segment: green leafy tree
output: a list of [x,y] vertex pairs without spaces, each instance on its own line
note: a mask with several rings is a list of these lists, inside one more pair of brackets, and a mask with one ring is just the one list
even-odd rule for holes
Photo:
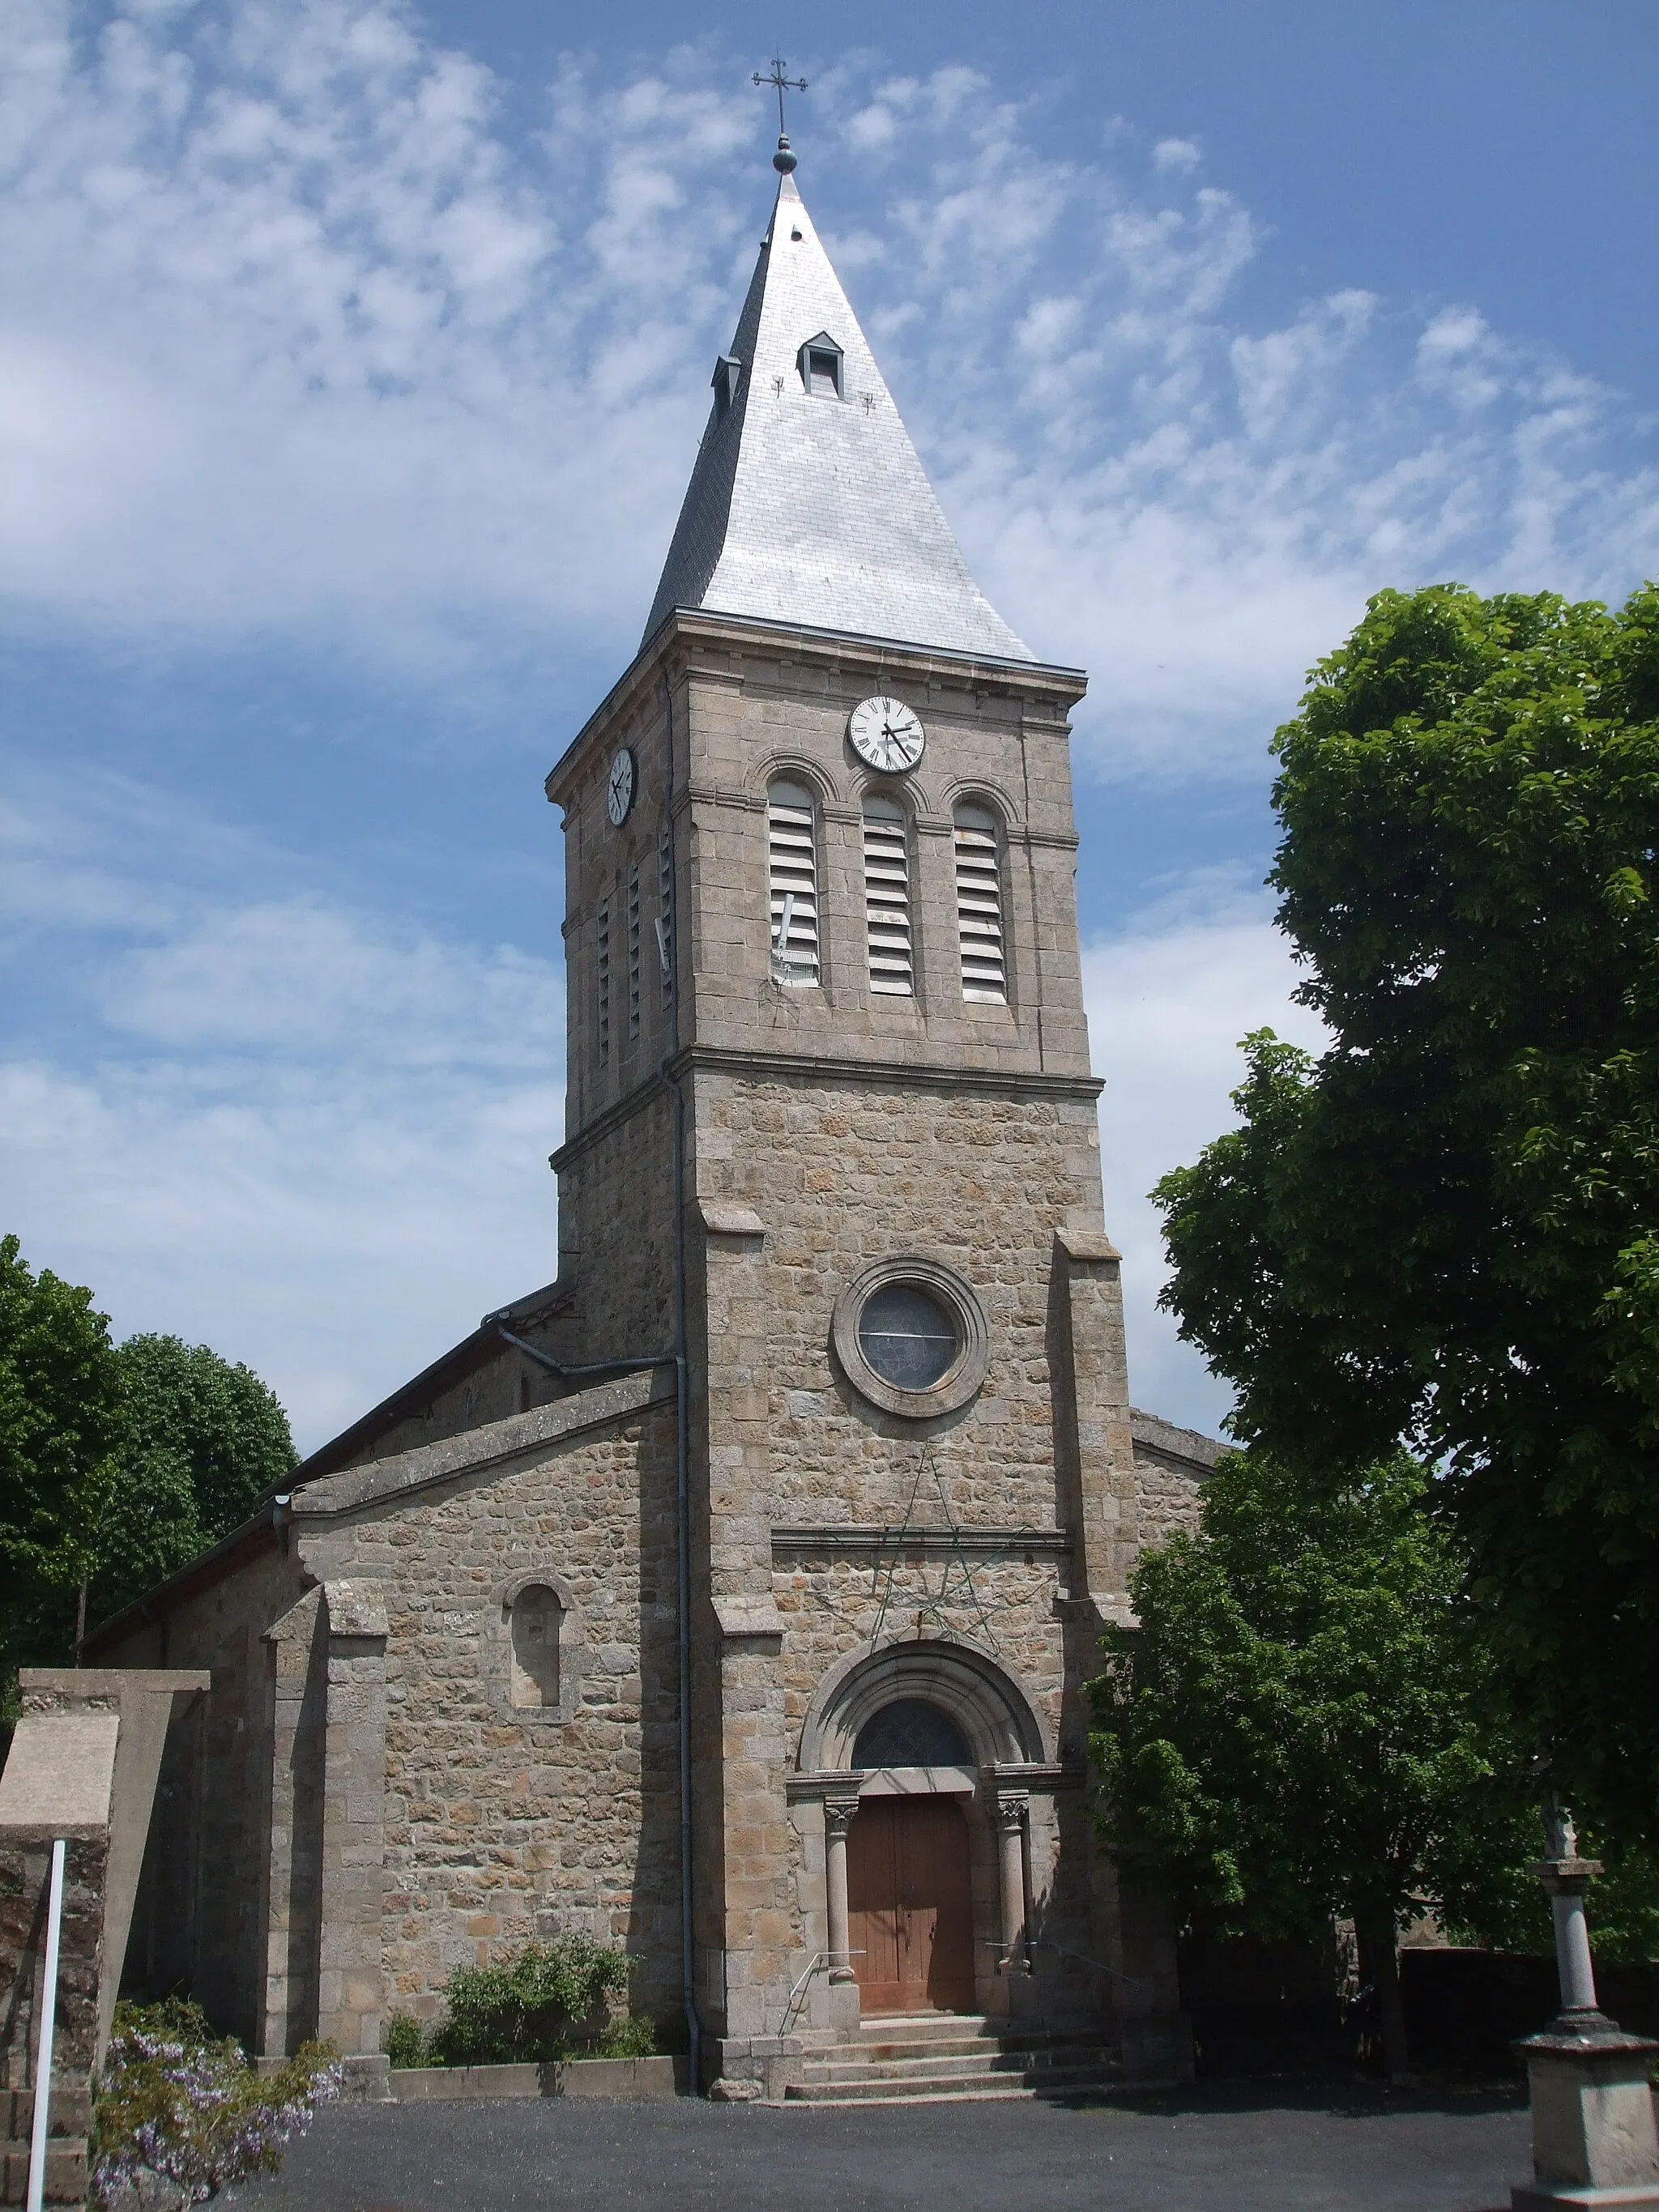
[[75,1592],[97,1566],[97,1535],[119,1478],[119,1459],[129,1426],[123,1376],[106,1316],[93,1311],[92,1293],[42,1269],[37,1277],[22,1260],[17,1237],[0,1238],[0,1634],[10,1664],[37,1633],[43,1613],[73,1622]]
[[1465,1926],[1527,1909],[1515,1872],[1540,1850],[1535,1811],[1513,1778],[1495,1771],[1484,1703],[1487,1664],[1461,1593],[1463,1562],[1425,1510],[1427,1480],[1415,1462],[1396,1454],[1346,1487],[1315,1490],[1272,1459],[1253,1452],[1224,1458],[1207,1486],[1199,1528],[1143,1557],[1132,1583],[1139,1627],[1108,1629],[1109,1671],[1091,1686],[1103,1831],[1115,1861],[1187,1914],[1208,1907],[1224,1929],[1273,1938],[1321,1934],[1335,1917],[1355,1922],[1362,1975],[1376,1990],[1384,2063],[1392,2074],[1407,2063],[1397,1963],[1398,1929],[1427,1907]]
[[217,1542],[245,1520],[257,1501],[279,1488],[297,1462],[287,1417],[273,1392],[246,1364],[229,1363],[205,1346],[189,1346],[174,1335],[142,1334],[127,1339],[117,1350],[131,1423],[118,1475],[98,1531],[96,1566],[90,1580],[88,1619],[105,1618]]
[[9,1683],[19,1664],[67,1662],[74,1650],[79,1618],[104,1619],[224,1537],[292,1471],[296,1461],[286,1416],[276,1397],[250,1369],[169,1335],[139,1335],[112,1346],[106,1318],[92,1310],[92,1292],[26,1267],[15,1236],[0,1242],[0,1680]]
[[1319,1482],[1369,1463],[1405,1438],[1440,1473],[1434,1496],[1468,1554],[1513,1713],[1545,1753],[1553,1782],[1624,1835],[1659,1840],[1659,590],[1645,586],[1620,612],[1546,596],[1484,598],[1453,586],[1377,597],[1348,643],[1316,670],[1298,716],[1278,733],[1280,920],[1307,971],[1299,994],[1330,1026],[1331,1047],[1316,1060],[1262,1033],[1250,1040],[1239,1126],[1158,1186],[1174,1273],[1164,1301],[1238,1395],[1232,1431]]

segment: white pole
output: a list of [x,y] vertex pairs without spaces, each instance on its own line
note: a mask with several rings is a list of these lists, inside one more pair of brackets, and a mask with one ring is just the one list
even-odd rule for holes
[[47,2152],[50,2094],[53,2051],[66,1850],[66,1842],[60,1838],[52,1843],[45,1954],[34,2078],[31,2153],[27,2212],[42,2212]]

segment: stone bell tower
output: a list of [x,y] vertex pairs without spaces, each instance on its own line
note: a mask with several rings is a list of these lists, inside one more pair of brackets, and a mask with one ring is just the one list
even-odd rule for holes
[[561,1279],[575,1295],[560,1356],[597,1364],[678,1348],[681,1461],[648,1482],[641,1516],[683,1529],[694,1990],[706,2080],[771,2081],[817,2045],[856,2039],[862,2021],[921,2009],[1092,2022],[1129,2064],[1159,2065],[1175,2002],[1168,1944],[1121,1900],[1086,1819],[1081,1696],[1102,1620],[1120,1612],[1143,1517],[1127,1394],[1116,1254],[1107,1238],[1079,958],[1067,723],[1085,678],[1034,657],[976,587],[796,187],[786,145],[774,216],[729,349],[714,364],[710,417],[638,655],[547,779],[567,834],[569,1119],[559,1153]]

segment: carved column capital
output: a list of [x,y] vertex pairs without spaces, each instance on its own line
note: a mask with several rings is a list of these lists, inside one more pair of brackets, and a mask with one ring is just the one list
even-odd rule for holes
[[1027,1792],[999,1792],[996,1800],[996,1815],[999,1826],[1004,1833],[1017,1833],[1023,1829],[1029,1814],[1030,1799]]
[[848,1798],[826,1798],[823,1802],[823,1816],[826,1837],[836,1841],[844,1841],[852,1821],[859,1809],[859,1799],[855,1796]]

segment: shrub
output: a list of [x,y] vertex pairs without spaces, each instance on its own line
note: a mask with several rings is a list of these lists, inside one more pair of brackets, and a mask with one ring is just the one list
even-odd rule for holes
[[422,2067],[431,2063],[422,2024],[412,2015],[394,2011],[389,2017],[386,2027],[385,2047],[392,2069],[406,2069]]
[[597,2016],[606,1999],[622,1997],[628,1989],[629,1968],[625,1954],[584,1936],[572,1935],[545,1946],[531,1944],[514,1960],[497,1966],[457,1970],[447,1990],[447,2014],[427,2040],[431,2059],[439,2064],[459,2065],[551,2061],[589,2053],[611,2031]]
[[97,2207],[196,2203],[211,2199],[228,2183],[278,2168],[288,2140],[307,2127],[318,2104],[337,2096],[343,2074],[332,2045],[307,2043],[273,2075],[261,2080],[234,2039],[216,2039],[199,2005],[173,2000],[149,2007],[119,2004],[94,2101],[91,2199]]
[[657,2055],[658,2043],[655,2025],[647,2016],[616,2022],[601,2035],[594,2056],[608,2058],[641,2058]]

